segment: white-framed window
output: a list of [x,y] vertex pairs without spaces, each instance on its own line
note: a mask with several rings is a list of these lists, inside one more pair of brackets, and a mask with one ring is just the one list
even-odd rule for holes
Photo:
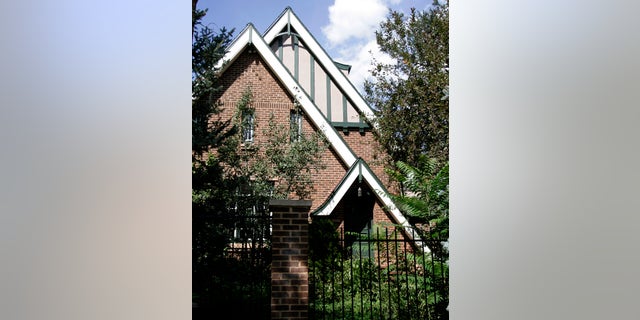
[[296,110],[291,110],[290,115],[290,141],[292,142],[296,142],[300,140],[300,137],[302,133],[302,113]]
[[246,142],[253,142],[254,138],[254,114],[249,112],[247,112],[242,114],[242,131],[243,141]]

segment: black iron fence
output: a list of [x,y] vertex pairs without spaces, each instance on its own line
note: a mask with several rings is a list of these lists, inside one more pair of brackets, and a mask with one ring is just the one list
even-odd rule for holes
[[[200,296],[195,299],[198,303],[194,304],[193,319],[211,319],[230,312],[235,317],[241,319],[270,319],[271,273],[271,217],[266,206],[250,206],[232,216],[227,216],[222,219],[209,219],[210,226],[207,235],[218,237],[218,246],[209,245],[218,250],[210,250],[210,260],[200,273],[197,281],[202,283],[193,283],[206,287],[198,291]],[[203,224],[208,222],[199,221]]]
[[448,319],[448,268],[446,242],[436,239],[413,239],[404,236],[400,229],[392,228],[377,228],[365,234],[338,234],[325,227],[312,225],[309,271],[310,290],[310,310],[309,314],[311,319]]

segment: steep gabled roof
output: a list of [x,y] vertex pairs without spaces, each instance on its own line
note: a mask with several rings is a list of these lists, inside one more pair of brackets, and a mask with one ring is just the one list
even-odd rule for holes
[[271,25],[265,33],[264,39],[267,43],[271,43],[281,31],[289,25],[295,29],[298,35],[327,71],[336,83],[350,99],[361,114],[375,127],[377,124],[375,115],[373,111],[353,85],[343,73],[339,69],[334,62],[316,40],[296,15],[290,7],[287,7],[280,15],[276,21]]
[[227,53],[219,63],[220,72],[224,72],[229,65],[233,63],[248,44],[253,46],[265,61],[267,65],[281,82],[290,94],[296,98],[301,105],[302,109],[309,117],[313,123],[325,136],[347,167],[350,167],[357,160],[355,155],[346,143],[321,112],[302,89],[298,83],[270,49],[267,44],[252,24],[248,24],[230,46]]
[[[319,215],[327,215],[343,197],[346,191],[359,174],[363,178],[389,212],[397,223],[405,227],[406,235],[417,240],[421,240],[406,219],[394,204],[386,189],[369,167],[364,160],[357,157],[344,140],[288,71],[282,63],[271,50],[268,44],[252,24],[248,24],[231,44],[226,54],[216,66],[221,74],[237,59],[247,46],[253,46],[269,68],[292,96],[299,102],[302,109],[312,122],[324,136],[346,166],[350,168],[340,184],[336,188],[329,198],[314,214]],[[348,80],[300,22],[291,9],[287,8],[276,22],[272,26],[269,30],[283,30],[282,22],[291,22],[310,49],[318,58],[320,62],[363,114],[373,117],[373,112]],[[289,18],[283,20],[285,13]],[[424,250],[428,250],[427,246],[423,246]]]

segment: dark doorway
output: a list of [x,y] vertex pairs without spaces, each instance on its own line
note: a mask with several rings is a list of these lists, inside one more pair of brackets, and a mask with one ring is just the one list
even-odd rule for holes
[[359,246],[353,246],[356,241],[361,238],[370,235],[373,227],[373,209],[375,204],[376,198],[372,191],[367,185],[356,183],[349,190],[343,199],[344,209],[345,247],[351,247],[358,252],[351,253],[359,256],[368,255],[368,250]]

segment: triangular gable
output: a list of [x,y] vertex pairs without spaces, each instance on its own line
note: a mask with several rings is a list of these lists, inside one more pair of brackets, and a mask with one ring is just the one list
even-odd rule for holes
[[363,159],[359,158],[349,169],[341,181],[333,191],[327,200],[312,213],[312,215],[321,216],[328,216],[336,207],[359,176],[360,176],[374,192],[377,198],[386,208],[391,214],[393,218],[399,225],[403,226],[406,235],[412,239],[417,241],[418,246],[422,247],[427,253],[429,250],[426,244],[422,243],[421,238],[396,206],[390,197],[388,192],[384,186],[377,178],[371,169]]
[[287,7],[274,23],[273,23],[265,33],[264,40],[269,44],[274,40],[279,33],[289,25],[294,28],[299,36],[306,45],[311,53],[316,57],[319,62],[327,71],[335,82],[338,87],[343,91],[358,110],[374,127],[377,126],[376,117],[373,111],[353,85],[335,64],[335,63],[329,56],[295,14],[291,8]]
[[[255,48],[266,64],[281,82],[288,92],[299,102],[302,109],[312,122],[327,139],[330,145],[347,167],[351,168],[343,179],[344,182],[353,179],[361,173],[364,179],[380,200],[391,213],[394,220],[405,228],[406,234],[413,239],[421,241],[419,237],[407,220],[397,208],[391,199],[386,189],[364,161],[356,156],[336,130],[329,122],[309,97],[300,87],[297,82],[271,50],[267,43],[257,31],[253,24],[248,24],[230,46],[226,54],[216,66],[222,74],[239,56],[247,46],[251,45]],[[323,206],[327,207],[331,204],[335,203],[331,209],[341,200],[344,193],[340,194],[342,187],[348,183],[341,183]],[[342,75],[331,61],[330,65]],[[352,89],[354,88],[343,75],[343,80],[348,82]],[[319,215],[326,214],[324,210],[320,212],[316,210]],[[359,168],[353,177],[354,168]],[[428,250],[427,246],[423,246],[424,250]]]
[[341,159],[348,168],[357,160],[355,155],[335,129],[330,124],[325,117],[300,87],[297,82],[273,53],[267,44],[252,24],[248,24],[230,46],[227,53],[221,60],[217,66],[222,73],[237,58],[247,45],[253,45],[259,54],[290,94],[296,98],[300,104],[303,110],[309,117],[313,124],[322,132]]

